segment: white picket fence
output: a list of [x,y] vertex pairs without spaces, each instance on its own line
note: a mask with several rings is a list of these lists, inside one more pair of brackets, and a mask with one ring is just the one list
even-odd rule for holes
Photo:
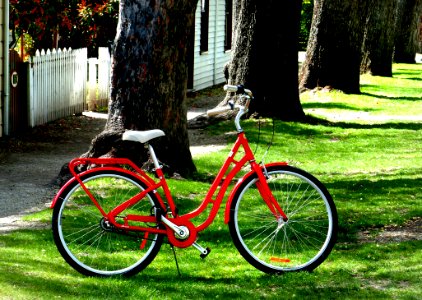
[[81,113],[90,106],[95,107],[99,105],[107,105],[109,89],[109,81],[110,55],[107,48],[102,48],[99,52],[99,59],[87,59],[87,48],[74,50],[69,49],[57,50],[37,51],[33,58],[29,72],[29,125],[32,127],[46,123],[69,115]]

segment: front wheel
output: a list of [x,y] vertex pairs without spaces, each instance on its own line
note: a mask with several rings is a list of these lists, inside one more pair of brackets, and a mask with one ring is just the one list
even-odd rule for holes
[[321,264],[327,257],[333,248],[337,236],[338,222],[336,208],[331,196],[322,183],[305,171],[289,166],[279,166],[267,167],[269,177],[267,182],[275,198],[288,218],[286,222],[280,217],[275,216],[262,198],[255,183],[259,180],[256,175],[249,176],[238,189],[231,203],[229,227],[234,244],[240,253],[248,262],[261,271],[268,273],[279,273],[291,271],[311,271]]
[[[133,275],[143,269],[154,259],[160,248],[163,239],[163,235],[124,231],[114,227],[102,214],[79,183],[75,181],[62,195],[57,202],[53,211],[52,225],[54,240],[59,251],[68,264],[81,273],[90,276]],[[85,186],[95,198],[99,205],[106,214],[114,208],[142,191],[146,188],[145,184],[137,178],[126,173],[117,171],[100,171],[86,174],[82,179]],[[133,206],[123,211],[118,217],[122,220],[127,214],[140,215],[152,215],[159,204],[154,194],[150,193]],[[145,226],[159,227],[155,224],[145,224]]]

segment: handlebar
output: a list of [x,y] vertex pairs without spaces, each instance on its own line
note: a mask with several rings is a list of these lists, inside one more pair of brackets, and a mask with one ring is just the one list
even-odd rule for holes
[[240,119],[248,110],[249,105],[251,100],[253,99],[253,95],[251,90],[247,89],[242,85],[225,85],[224,88],[225,91],[235,93],[241,97],[239,98],[246,100],[243,105],[235,104],[231,99],[226,106],[218,107],[207,111],[207,116],[212,116],[227,112],[227,111],[232,110],[236,108],[240,108],[238,112],[235,119],[235,126],[240,133],[242,130],[240,126]]
[[253,94],[252,94],[251,90],[247,89],[242,85],[224,85],[224,90],[229,92],[233,92],[237,94],[243,95],[247,95],[252,98],[253,98]]

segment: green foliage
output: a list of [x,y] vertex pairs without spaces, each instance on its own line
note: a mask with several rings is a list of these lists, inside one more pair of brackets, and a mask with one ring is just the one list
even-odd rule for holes
[[[308,114],[319,113],[320,119],[313,118],[310,124],[275,122],[273,144],[264,161],[285,160],[314,174],[327,185],[338,208],[340,225],[339,240],[329,258],[312,273],[296,273],[279,276],[268,276],[254,269],[237,252],[233,245],[221,211],[213,225],[199,235],[199,243],[213,250],[205,260],[201,260],[197,251],[192,248],[176,250],[182,276],[178,276],[170,247],[164,244],[161,251],[151,265],[136,277],[103,279],[85,277],[77,273],[66,264],[55,248],[49,229],[31,229],[0,235],[0,299],[48,299],[55,298],[78,299],[128,298],[167,299],[209,299],[213,298],[232,299],[279,299],[281,294],[284,298],[315,299],[422,299],[420,280],[422,273],[422,241],[417,239],[418,231],[412,238],[409,222],[422,216],[420,201],[422,194],[422,121],[407,120],[407,115],[422,117],[421,104],[422,65],[394,65],[394,78],[363,77],[362,95],[347,95],[335,92],[319,92],[303,95],[303,103]],[[210,153],[194,158],[200,174],[193,179],[169,180],[177,202],[184,211],[195,208],[209,187],[210,179],[229,151],[229,146],[224,151]],[[273,131],[272,120],[244,120],[244,127],[252,146],[257,143],[260,132],[257,156],[262,158]],[[212,135],[232,132],[233,122],[225,122],[206,129],[203,133]],[[48,225],[50,210],[32,216],[28,219]],[[362,117],[349,120],[349,114],[363,111],[369,113]],[[395,237],[380,239],[392,228],[396,228]],[[236,137],[226,134],[229,143]],[[371,116],[384,116],[374,121]],[[408,235],[399,233],[407,228]],[[317,109],[331,113],[322,113]]]
[[55,34],[59,37],[59,48],[68,47],[74,48],[87,47],[91,49],[101,46],[110,46],[115,35],[118,16],[118,0],[21,0],[10,0],[10,15],[11,23],[15,30],[15,34],[18,38],[23,34],[29,35],[34,44],[28,49],[29,54],[33,54],[36,49],[50,49],[54,47],[53,42]]
[[[14,26],[16,31],[15,33],[19,38],[23,33],[27,34],[30,38],[24,41],[32,41],[32,44],[27,45],[27,51],[32,55],[36,49],[47,49],[52,48],[52,37],[56,29],[60,35],[59,48],[70,47],[74,49],[82,47],[87,47],[92,51],[98,47],[111,46],[116,33],[119,0],[53,0],[10,0],[11,12],[11,22]],[[313,10],[313,0],[305,0],[302,7],[301,20],[299,39],[299,51],[305,51],[306,49],[311,25]]]
[[311,27],[313,13],[314,1],[312,0],[305,0],[302,5],[301,20],[300,26],[299,41],[299,51],[306,51],[309,36]]

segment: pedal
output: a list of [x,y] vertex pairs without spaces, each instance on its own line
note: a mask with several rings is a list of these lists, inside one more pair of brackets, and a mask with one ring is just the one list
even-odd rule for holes
[[202,259],[205,259],[211,251],[211,250],[208,246],[206,249],[206,253],[201,253],[200,256]]
[[196,242],[192,244],[193,246],[201,252],[200,257],[203,259],[208,256],[208,255],[211,251],[210,247],[204,248],[197,243]]

